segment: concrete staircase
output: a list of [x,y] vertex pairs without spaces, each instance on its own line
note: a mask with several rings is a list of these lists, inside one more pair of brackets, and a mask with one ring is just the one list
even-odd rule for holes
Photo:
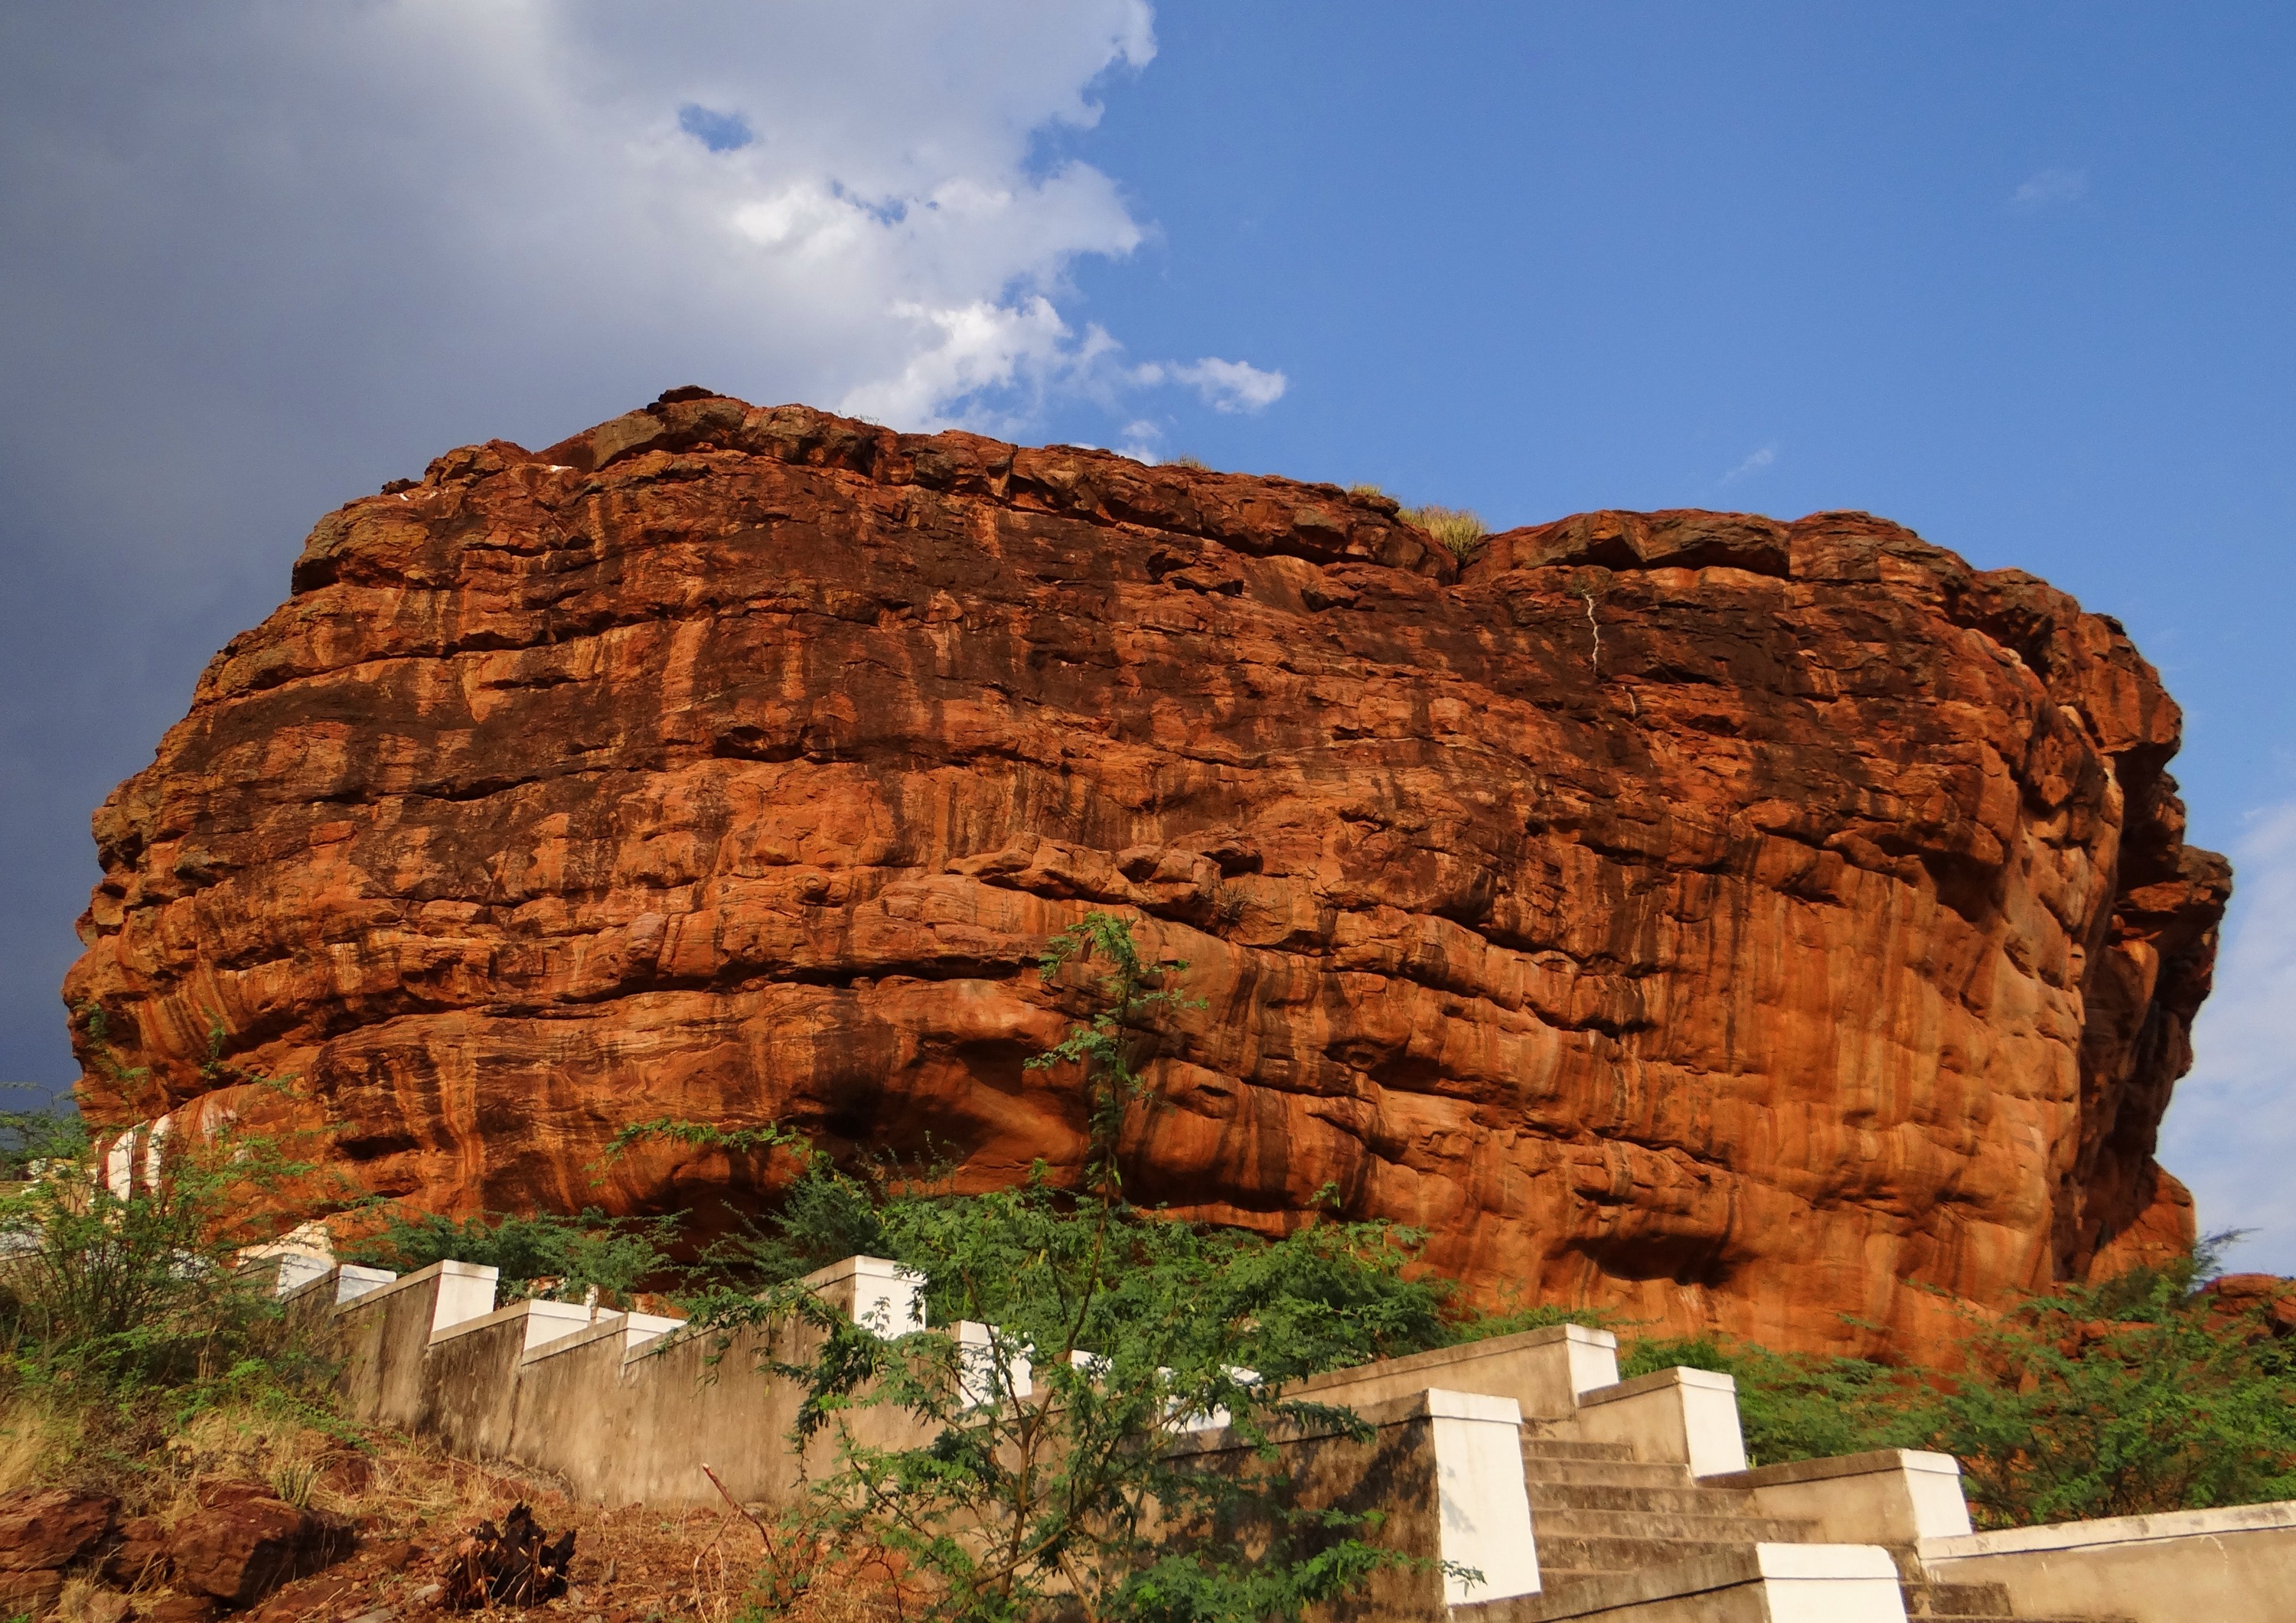
[[[1753,1489],[1702,1484],[1683,1465],[1638,1460],[1627,1444],[1565,1440],[1538,1435],[1536,1424],[1526,1426],[1521,1447],[1545,1586],[1536,1602],[1517,1604],[1516,1623],[1601,1616],[1624,1598],[1621,1580],[1659,1570],[1743,1555],[1759,1545],[1822,1543],[1816,1522],[1760,1514]],[[1954,1619],[1962,1623],[2120,1623],[2118,1619],[2020,1617],[1999,1585],[1938,1583],[1920,1577],[1910,1549],[1898,1553],[1906,1616],[1910,1619]]]
[[[1284,1396],[1353,1409],[1366,1433],[1308,1423],[1281,1444],[1300,1506],[1378,1512],[1394,1547],[1436,1560],[1386,1573],[1361,1615],[1406,1623],[2226,1623],[2296,1619],[2296,1501],[1975,1533],[1954,1458],[1906,1448],[1751,1466],[1731,1378],[1683,1367],[1620,1380],[1611,1333],[1568,1324],[1384,1360],[1298,1381]],[[786,1325],[749,1329],[722,1358],[713,1337],[679,1334],[676,1323],[531,1301],[496,1309],[494,1269],[446,1260],[401,1278],[291,1254],[265,1258],[292,1317],[327,1327],[347,1413],[426,1437],[462,1458],[508,1460],[554,1474],[586,1499],[668,1507],[717,1504],[719,1494],[778,1507],[805,1491],[804,1461],[772,1440],[787,1438],[803,1393],[764,1364],[790,1357]],[[856,1256],[808,1279],[826,1307],[876,1329],[923,1324],[920,1280],[888,1260]],[[1208,1415],[1175,1430],[1168,1447],[1214,1471],[1250,1468],[1257,1453]],[[957,1324],[957,1344],[974,1348],[984,1327]]]

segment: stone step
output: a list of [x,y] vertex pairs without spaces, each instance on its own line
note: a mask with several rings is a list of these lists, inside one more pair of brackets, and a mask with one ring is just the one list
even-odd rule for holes
[[1533,1510],[1597,1510],[1705,1514],[1756,1514],[1752,1490],[1674,1485],[1658,1487],[1534,1481],[1527,1484]]
[[[1903,1584],[1909,1623],[1934,1619],[1939,1623],[2133,1623],[2120,1617],[2072,1617],[2022,1615],[2013,1611],[2005,1589],[1997,1585],[1956,1585],[1911,1581]],[[1613,1567],[1563,1563],[1558,1549],[1556,1562],[1548,1562],[1546,1540],[1541,1543],[1542,1592],[1534,1609],[1569,1602],[1576,1589],[1620,1580],[1623,1570]],[[1669,1554],[1695,1547],[1674,1545]]]
[[2118,1618],[2040,1617],[2015,1612],[2007,1587],[1997,1583],[1945,1583],[1909,1578],[1901,1584],[1908,1620],[1938,1619],[1954,1623],[2128,1623],[2128,1619]]
[[1544,1484],[1662,1488],[1690,1488],[1697,1486],[1683,1465],[1631,1461],[1527,1460],[1524,1465],[1526,1481],[1535,1488]]
[[1541,1595],[1550,1597],[1569,1593],[1574,1586],[1595,1579],[1614,1577],[1614,1573],[1597,1569],[1559,1566],[1549,1566],[1543,1551],[1540,1559]]
[[1923,1580],[1910,1580],[1901,1583],[1908,1618],[1960,1618],[2013,1614],[2013,1608],[2006,1586],[1997,1583],[1942,1583]]
[[1533,1528],[1536,1545],[1544,1550],[1551,1540],[1574,1537],[1723,1545],[1736,1544],[1812,1542],[1817,1527],[1813,1521],[1727,1513],[1719,1515],[1668,1512],[1594,1510],[1554,1510],[1541,1512],[1534,1508]]
[[1525,1460],[1632,1461],[1635,1457],[1630,1447],[1625,1444],[1576,1441],[1525,1435],[1521,1439],[1521,1448]]
[[1997,1583],[1942,1583],[1913,1579],[1901,1584],[1908,1620],[1938,1619],[1956,1623],[2127,1623],[2127,1619],[2090,1618],[2038,1617],[2016,1612],[2006,1587]]
[[1535,1529],[1536,1545],[1543,1566],[1550,1557],[1558,1567],[1589,1570],[1607,1575],[1641,1572],[1749,1549],[1757,1540],[1734,1538],[1685,1539],[1613,1535],[1549,1536]]

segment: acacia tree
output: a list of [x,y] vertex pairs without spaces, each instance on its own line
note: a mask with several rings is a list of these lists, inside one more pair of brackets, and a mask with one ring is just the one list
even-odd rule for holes
[[214,1381],[249,1363],[277,1374],[278,1303],[264,1281],[236,1267],[242,1249],[275,1239],[285,1225],[277,1195],[312,1169],[268,1136],[246,1130],[222,1112],[171,1131],[139,1134],[114,1164],[78,1117],[50,1110],[0,1112],[0,1154],[17,1178],[0,1192],[0,1343],[9,1380],[65,1398],[126,1398]]
[[[1038,966],[1047,981],[1072,964],[1098,969],[1097,1009],[1032,1065],[1073,1071],[1086,1131],[1085,1164],[1066,1188],[1041,1163],[1022,1188],[964,1198],[891,1184],[873,1190],[815,1159],[765,1245],[751,1250],[783,1274],[822,1255],[807,1225],[901,1261],[923,1275],[930,1326],[856,1325],[789,1280],[760,1294],[723,1289],[699,1304],[698,1320],[722,1332],[800,1319],[815,1328],[816,1353],[767,1366],[806,1389],[793,1446],[829,1440],[835,1463],[784,1520],[760,1584],[768,1608],[803,1594],[825,1551],[880,1561],[906,1605],[938,1623],[1016,1623],[1061,1613],[1095,1623],[1184,1623],[1295,1618],[1308,1606],[1358,1592],[1374,1573],[1409,1559],[1367,1541],[1373,1518],[1294,1507],[1277,1443],[1302,1428],[1367,1441],[1370,1430],[1349,1410],[1280,1398],[1281,1380],[1439,1340],[1437,1292],[1402,1276],[1418,1236],[1380,1224],[1316,1223],[1275,1242],[1166,1219],[1127,1203],[1119,1160],[1128,1124],[1146,1094],[1140,1070],[1155,1018],[1185,1004],[1175,983],[1185,963],[1144,959],[1125,921],[1096,912],[1053,939]],[[1226,1430],[1217,1455],[1190,1445],[1189,1437],[1218,1422]],[[893,1415],[914,1443],[882,1442]]]

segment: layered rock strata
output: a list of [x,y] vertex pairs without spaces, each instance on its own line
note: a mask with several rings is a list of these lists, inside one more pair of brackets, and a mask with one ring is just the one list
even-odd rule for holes
[[[104,869],[70,980],[89,1112],[111,1125],[227,1107],[249,1120],[330,1122],[329,1178],[433,1207],[726,1210],[768,1199],[789,1163],[656,1147],[602,1162],[615,1131],[663,1115],[800,1126],[824,1147],[943,1156],[964,1187],[1077,1166],[1085,1130],[1075,1078],[1024,1067],[1084,1004],[1082,986],[1041,986],[1032,961],[1048,935],[1095,908],[1122,913],[1203,1002],[1167,1021],[1127,1149],[1130,1192],[1182,1212],[1276,1230],[1331,1198],[1426,1230],[1429,1259],[1488,1303],[1562,1301],[1808,1348],[1931,1349],[1967,1302],[2161,1254],[2190,1240],[2191,1203],[2151,1152],[2209,977],[2229,869],[2186,844],[2172,778],[2179,712],[2119,627],[2024,573],[1985,571],[1865,514],[1590,513],[1496,536],[1464,566],[1376,496],[955,434],[909,437],[815,412],[680,391],[538,454],[492,441],[323,519],[294,569],[292,597],[208,668],[188,716],[94,818]],[[293,1078],[299,1102],[249,1079]]]

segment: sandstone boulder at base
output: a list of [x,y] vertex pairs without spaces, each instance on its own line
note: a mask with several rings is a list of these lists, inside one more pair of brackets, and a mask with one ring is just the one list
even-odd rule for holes
[[166,1576],[167,1529],[156,1517],[135,1517],[124,1520],[119,1526],[119,1542],[105,1553],[99,1575],[106,1581],[127,1589],[142,1586]]
[[23,1489],[0,1497],[0,1573],[63,1568],[92,1550],[112,1529],[119,1502],[110,1496],[72,1489]]
[[[1204,1005],[1170,1012],[1125,1151],[1127,1192],[1185,1215],[1275,1232],[1302,1221],[1328,1185],[1345,1211],[1423,1228],[1431,1263],[1486,1302],[1593,1304],[1649,1324],[1831,1351],[1942,1349],[1967,1304],[2168,1255],[2193,1236],[2190,1199],[2152,1152],[2210,972],[2229,870],[2184,842],[2177,708],[2118,624],[2018,570],[1985,570],[1870,514],[1595,513],[1496,535],[1464,566],[1378,496],[966,435],[908,436],[808,410],[706,397],[668,399],[538,453],[493,441],[323,519],[293,569],[293,597],[209,664],[186,717],[94,817],[102,866],[66,999],[102,1008],[109,1056],[78,1015],[82,1108],[108,1128],[226,1109],[257,1129],[326,1129],[316,1203],[365,1190],[430,1209],[691,1211],[704,1231],[775,1197],[796,1162],[656,1143],[603,1165],[615,1133],[663,1115],[800,1128],[827,1151],[947,1157],[966,1190],[1076,1171],[1087,1138],[1075,1077],[1025,1066],[1087,1007],[1084,978],[1045,988],[1033,967],[1046,937],[1096,907],[1123,914]],[[255,1078],[296,1078],[294,1106]]]
[[2276,1338],[2296,1337],[2296,1280],[2263,1274],[2222,1275],[2204,1287],[2212,1309],[2228,1318],[2252,1315]]
[[64,1587],[64,1575],[57,1569],[0,1570],[0,1616],[14,1619],[26,1616],[39,1618],[53,1606]]
[[195,1512],[176,1524],[166,1548],[178,1586],[204,1594],[234,1608],[253,1604],[283,1584],[320,1570],[349,1554],[354,1542],[350,1526],[336,1518],[275,1499],[234,1496]]

